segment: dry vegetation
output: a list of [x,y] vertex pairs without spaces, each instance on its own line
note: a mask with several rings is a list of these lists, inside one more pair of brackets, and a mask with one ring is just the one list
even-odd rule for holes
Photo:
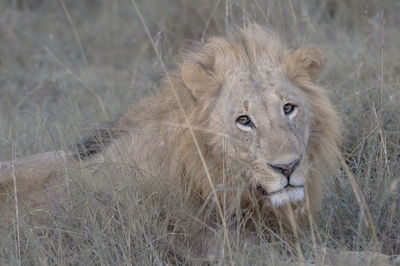
[[[297,47],[305,43],[320,46],[327,58],[327,68],[319,82],[329,90],[330,96],[342,118],[345,130],[342,151],[364,195],[375,229],[367,228],[363,222],[364,213],[357,202],[346,177],[342,172],[334,190],[327,191],[324,206],[317,218],[315,228],[301,237],[300,242],[305,257],[310,261],[321,252],[321,247],[350,251],[378,251],[387,254],[400,254],[400,24],[400,1],[324,0],[295,1],[265,0],[169,0],[136,1],[163,58],[172,67],[180,48],[190,45],[190,40],[201,40],[212,34],[223,33],[229,25],[241,24],[251,20],[275,28],[291,47]],[[81,0],[1,0],[0,6],[0,160],[68,147],[97,128],[113,121],[140,97],[150,93],[163,73],[143,26],[131,1]],[[290,245],[278,238],[265,239],[260,225],[259,242],[242,245],[234,241],[230,244],[234,254],[227,261],[222,249],[216,258],[196,258],[176,247],[168,236],[168,214],[163,203],[127,185],[126,189],[111,195],[99,195],[83,187],[73,192],[73,201],[60,206],[55,203],[58,211],[45,223],[37,223],[24,213],[10,224],[0,220],[0,264],[49,265],[131,264],[146,265],[199,263],[214,259],[213,263],[234,263],[240,265],[275,265],[288,264],[298,255]],[[348,257],[340,256],[332,264],[349,264]],[[318,251],[313,250],[311,235],[315,236]],[[366,260],[358,262],[363,265],[374,262]]]

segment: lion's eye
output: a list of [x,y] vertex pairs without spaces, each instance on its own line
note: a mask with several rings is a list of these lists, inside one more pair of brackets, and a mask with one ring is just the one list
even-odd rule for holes
[[286,115],[290,115],[295,110],[297,106],[293,104],[288,103],[284,105],[283,110],[285,114]]
[[251,121],[249,117],[247,116],[240,116],[237,120],[237,122],[243,125],[245,125],[249,123]]
[[239,128],[240,128],[247,131],[252,130],[250,129],[254,127],[254,125],[249,117],[245,115],[244,115],[237,118],[236,122]]

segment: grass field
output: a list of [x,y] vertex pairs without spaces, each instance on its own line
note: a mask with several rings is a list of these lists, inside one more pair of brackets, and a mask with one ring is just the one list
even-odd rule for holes
[[[364,215],[344,174],[340,171],[337,189],[326,191],[323,207],[319,213],[313,233],[319,246],[344,251],[375,251],[390,255],[400,254],[400,18],[400,1],[394,0],[322,0],[168,0],[137,1],[138,11],[130,0],[1,0],[0,5],[0,160],[7,160],[40,152],[65,149],[100,127],[113,122],[140,98],[153,92],[163,72],[137,12],[143,15],[164,61],[171,68],[179,58],[179,51],[194,40],[199,41],[216,34],[222,34],[231,26],[253,21],[274,28],[292,49],[308,43],[320,47],[326,58],[326,69],[318,82],[326,89],[342,119],[344,131],[343,154],[365,197],[375,231],[371,231],[363,222]],[[22,215],[17,223],[0,224],[0,264],[47,265],[131,265],[201,264],[210,258],[195,258],[181,252],[168,239],[168,218],[161,214],[162,203],[144,199],[140,192],[124,191],[118,203],[110,199],[99,200],[83,190],[74,194],[74,202],[67,206],[49,223],[39,224]],[[210,263],[246,265],[274,265],[291,264],[296,252],[282,241],[267,239],[260,235],[260,243],[244,245],[232,243],[233,256],[228,260],[222,255]],[[311,261],[316,254],[310,244],[310,232],[299,239],[305,257]],[[349,265],[349,257],[337,255],[337,260],[331,264]],[[376,261],[358,261],[359,265],[373,265]],[[129,209],[124,209],[123,202],[134,202]]]

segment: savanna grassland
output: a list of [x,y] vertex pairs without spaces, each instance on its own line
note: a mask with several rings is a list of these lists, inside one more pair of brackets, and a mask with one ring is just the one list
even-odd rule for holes
[[[225,254],[223,249],[214,257],[197,258],[180,250],[168,237],[168,214],[164,213],[163,203],[131,187],[110,195],[99,195],[83,188],[73,192],[73,201],[59,207],[56,215],[52,214],[46,223],[38,223],[23,213],[10,224],[0,220],[0,265],[150,265],[195,264],[277,265],[288,264],[305,259],[309,263],[315,260],[321,264],[325,263],[322,254],[326,248],[336,251],[337,257],[329,264],[348,265],[353,255],[341,255],[340,251],[372,251],[389,255],[400,254],[400,3],[396,0],[322,0],[157,0],[137,1],[121,0],[0,0],[0,160],[7,160],[46,151],[69,149],[77,142],[100,128],[107,127],[139,99],[156,91],[158,82],[163,75],[160,59],[171,69],[178,62],[180,50],[191,45],[193,41],[202,41],[213,35],[222,34],[231,26],[252,21],[275,29],[292,49],[307,44],[318,46],[326,57],[326,68],[318,82],[325,87],[341,118],[344,129],[342,151],[347,164],[363,194],[362,202],[357,198],[343,169],[338,170],[338,177],[326,191],[323,205],[312,228],[298,239],[302,251],[279,238],[265,238],[260,229],[259,242],[243,245],[238,241],[229,243],[230,254]],[[147,27],[161,57],[158,59],[146,31]],[[373,265],[377,261],[360,259],[352,264]],[[146,26],[139,18],[139,13],[143,16]]]

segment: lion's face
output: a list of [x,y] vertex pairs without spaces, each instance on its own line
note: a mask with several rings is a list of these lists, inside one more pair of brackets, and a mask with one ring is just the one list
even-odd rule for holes
[[[181,77],[186,89],[191,92],[190,98],[195,99],[193,105],[199,107],[191,113],[198,127],[211,133],[201,138],[207,142],[204,151],[215,169],[216,175],[220,176],[222,171],[228,171],[226,176],[242,180],[251,185],[258,198],[265,199],[267,205],[274,207],[303,202],[306,196],[313,202],[319,201],[321,192],[320,174],[335,164],[340,132],[337,117],[323,89],[317,86],[316,82],[323,68],[323,56],[317,48],[305,46],[290,53],[282,47],[273,35],[268,35],[255,25],[232,34],[227,40],[219,38],[211,39],[201,50],[191,54],[181,67]],[[237,184],[233,179],[230,183]]]
[[273,206],[278,207],[288,203],[298,202],[304,200],[304,187],[307,180],[309,165],[307,161],[307,145],[310,133],[311,114],[308,108],[306,94],[286,78],[281,70],[262,65],[250,70],[239,66],[230,70],[226,76],[218,99],[217,108],[213,111],[212,120],[222,126],[225,137],[225,144],[222,149],[233,165],[240,166],[243,177],[248,178],[252,186],[260,197],[267,198]]

